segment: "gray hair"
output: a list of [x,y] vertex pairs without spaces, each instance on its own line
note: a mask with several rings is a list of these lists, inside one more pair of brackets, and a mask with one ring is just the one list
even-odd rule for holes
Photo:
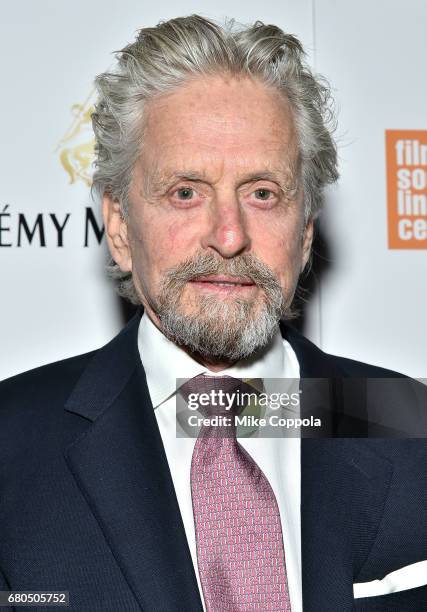
[[[92,119],[95,136],[95,169],[92,188],[102,197],[105,193],[121,203],[122,212],[125,218],[128,210],[128,193],[134,165],[141,149],[144,104],[156,97],[169,92],[197,75],[205,76],[222,73],[253,76],[286,95],[290,103],[297,131],[299,144],[300,176],[304,198],[304,209],[306,222],[316,217],[322,206],[322,189],[326,184],[334,182],[338,179],[336,146],[332,137],[335,124],[332,99],[328,85],[322,77],[313,74],[305,61],[302,45],[296,37],[285,33],[276,25],[266,25],[259,21],[250,26],[240,26],[233,19],[221,26],[198,15],[192,15],[159,23],[156,27],[140,29],[135,41],[119,51],[117,69],[99,75],[95,81],[98,97]],[[135,304],[140,302],[129,273],[122,273],[113,261],[109,267],[110,275],[119,280],[118,293]]]

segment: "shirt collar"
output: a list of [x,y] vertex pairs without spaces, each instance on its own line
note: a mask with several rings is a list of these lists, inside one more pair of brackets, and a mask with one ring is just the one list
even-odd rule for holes
[[[191,378],[203,373],[214,375],[214,373],[205,366],[197,362],[182,349],[168,339],[164,335],[154,324],[145,311],[139,324],[138,337],[138,346],[141,359],[146,375],[147,382],[154,409],[176,392],[176,378]],[[242,360],[220,372],[215,372],[216,376],[227,375],[242,378],[279,378],[284,376],[286,350],[279,326],[277,326],[277,330],[269,344],[259,353],[254,357]]]

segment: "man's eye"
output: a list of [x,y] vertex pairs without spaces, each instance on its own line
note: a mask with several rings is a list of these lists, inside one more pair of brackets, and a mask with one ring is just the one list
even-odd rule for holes
[[184,200],[190,200],[194,195],[194,190],[190,188],[185,187],[177,190],[176,193],[179,199]]
[[271,191],[266,189],[258,189],[254,192],[256,198],[262,200],[267,200],[269,199],[271,195],[273,195]]

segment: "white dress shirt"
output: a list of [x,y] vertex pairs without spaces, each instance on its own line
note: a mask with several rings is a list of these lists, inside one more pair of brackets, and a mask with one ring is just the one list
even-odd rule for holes
[[[165,337],[145,313],[141,319],[138,335],[138,345],[142,363],[145,370],[148,387],[164,446],[194,566],[202,601],[204,602],[197,564],[197,554],[191,494],[190,473],[192,455],[196,438],[176,437],[176,398],[177,378],[191,378],[203,373],[212,374],[207,368],[194,360],[184,351]],[[255,435],[250,437],[239,437],[239,443],[251,456],[266,476],[275,494],[279,507],[284,543],[288,584],[292,612],[302,612],[301,562],[300,479],[300,438],[268,438]],[[289,343],[283,339],[278,326],[277,332],[269,345],[259,358],[241,361],[221,372],[215,372],[216,376],[227,375],[239,378],[263,378],[266,393],[271,392],[268,379],[299,379],[299,365],[296,355]]]

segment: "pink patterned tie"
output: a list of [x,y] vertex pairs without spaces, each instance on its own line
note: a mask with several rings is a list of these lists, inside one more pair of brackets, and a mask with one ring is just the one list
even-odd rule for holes
[[[267,479],[258,466],[236,440],[236,430],[234,424],[234,414],[238,414],[239,408],[233,407],[227,411],[222,407],[206,406],[203,416],[226,415],[233,423],[232,427],[202,426],[193,451],[191,470],[191,487],[197,546],[198,566],[207,612],[291,612],[279,510],[274,493]],[[229,395],[237,391],[254,393],[254,389],[241,381],[227,376],[215,377],[200,375],[184,384],[180,391],[185,399],[189,393],[209,393],[221,390]]]

